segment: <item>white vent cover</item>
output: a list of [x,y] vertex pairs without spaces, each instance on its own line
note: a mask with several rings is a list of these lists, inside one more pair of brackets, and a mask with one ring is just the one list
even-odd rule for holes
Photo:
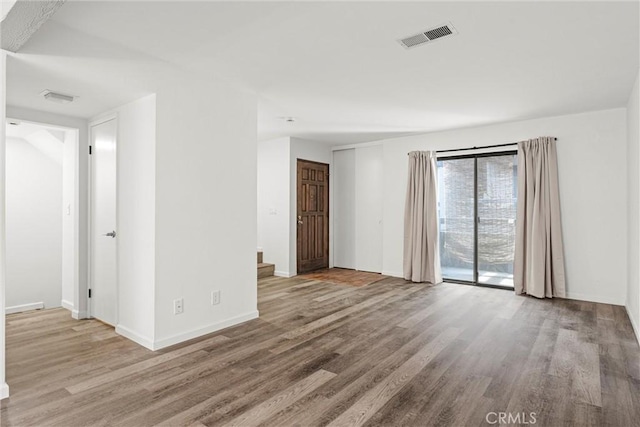
[[408,49],[437,40],[441,38],[454,35],[458,33],[456,29],[449,23],[428,29],[420,33],[398,40],[399,43],[404,47]]

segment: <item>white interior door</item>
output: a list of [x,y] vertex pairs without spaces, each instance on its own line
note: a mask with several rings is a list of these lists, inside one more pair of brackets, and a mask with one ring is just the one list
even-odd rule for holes
[[116,254],[116,136],[117,132],[116,119],[107,121],[91,126],[91,143],[92,149],[91,162],[92,168],[91,199],[91,213],[92,217],[91,238],[92,253],[91,268],[91,289],[90,308],[92,316],[108,324],[116,326],[117,318]]

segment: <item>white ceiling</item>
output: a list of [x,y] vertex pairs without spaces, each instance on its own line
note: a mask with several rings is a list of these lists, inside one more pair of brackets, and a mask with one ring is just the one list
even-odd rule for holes
[[[338,144],[360,142],[400,135],[625,106],[639,68],[639,2],[349,2],[96,2],[67,2],[8,63],[8,104],[85,117],[90,117],[151,92],[153,78],[164,68],[178,67],[240,84],[259,94],[259,137],[295,136]],[[406,51],[396,40],[450,21],[460,34]],[[74,104],[58,105],[46,102],[37,95],[46,88],[80,97]],[[285,123],[282,116],[296,116],[296,123]]]

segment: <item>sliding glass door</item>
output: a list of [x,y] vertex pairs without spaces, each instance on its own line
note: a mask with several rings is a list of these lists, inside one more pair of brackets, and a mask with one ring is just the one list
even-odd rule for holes
[[440,223],[440,246],[443,277],[447,280],[490,286],[513,288],[513,270],[517,189],[517,152],[509,152],[438,158],[438,177],[439,195],[438,208]]

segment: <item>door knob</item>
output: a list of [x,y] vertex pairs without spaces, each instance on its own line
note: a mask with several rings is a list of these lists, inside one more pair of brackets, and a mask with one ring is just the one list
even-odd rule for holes
[[116,236],[116,232],[114,229],[114,231],[107,233],[102,236],[105,236],[115,238]]
[[300,216],[298,216],[298,224],[303,224],[302,217]]

